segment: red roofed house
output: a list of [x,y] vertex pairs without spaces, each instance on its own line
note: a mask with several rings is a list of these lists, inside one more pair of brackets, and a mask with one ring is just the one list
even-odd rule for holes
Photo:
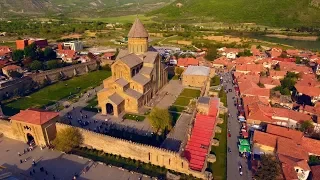
[[297,91],[296,96],[299,97],[305,95],[305,96],[309,96],[312,103],[314,103],[320,100],[320,88],[312,86],[305,86],[297,84],[296,83],[295,87]]
[[15,133],[16,139],[29,143],[34,142],[35,144],[44,146],[45,145],[49,145],[51,141],[55,138],[56,134],[56,126],[55,124],[59,117],[59,114],[55,112],[52,112],[34,109],[29,109],[25,110],[22,110],[17,114],[11,117],[10,119],[12,123],[12,127],[15,131]]
[[241,65],[237,65],[236,68],[236,72],[244,73],[245,74],[252,73],[259,74],[263,71],[264,71],[263,65],[261,64],[245,64]]
[[282,79],[286,76],[287,72],[285,71],[279,71],[271,70],[270,72],[269,70],[270,77],[274,79],[278,79],[278,80]]
[[279,57],[282,53],[282,49],[278,48],[272,48],[269,52],[270,57],[273,58]]
[[220,58],[214,60],[212,63],[212,67],[213,67],[218,70],[221,69],[227,68],[229,69],[233,67],[234,65],[229,59],[224,56],[223,56],[219,57]]
[[278,79],[274,79],[269,76],[270,77],[260,77],[260,78],[259,82],[264,85],[265,88],[267,89],[271,89],[282,84],[280,82]]
[[7,76],[8,77],[10,77],[10,73],[14,71],[21,73],[23,72],[21,67],[16,65],[9,65],[2,68],[2,70],[3,74]]
[[255,83],[251,81],[247,81],[245,82],[239,83],[239,88],[241,97],[248,96],[257,96],[262,97],[268,99],[269,99],[270,95],[270,91],[269,89],[261,88]]
[[292,62],[279,62],[280,67],[281,71],[292,72],[297,73],[312,74],[313,72],[311,68],[304,65],[297,65],[296,63]]
[[72,50],[58,50],[57,53],[57,58],[61,58],[64,61],[70,63],[72,63],[76,56],[76,51]]
[[199,64],[199,60],[198,60],[194,58],[179,58],[177,64],[177,66],[182,67],[187,67],[191,65],[196,66],[200,65]]
[[4,56],[8,55],[12,53],[11,49],[7,46],[0,46],[0,57],[3,56]]
[[111,60],[115,57],[115,53],[113,52],[107,52],[103,54],[102,57],[104,59]]
[[320,155],[320,141],[310,138],[304,137],[302,132],[283,127],[276,126],[268,124],[266,132],[256,131],[254,133],[253,142],[253,146],[252,150],[254,154],[258,155],[263,154],[274,154],[279,160],[281,164],[284,179],[291,179],[289,180],[297,179],[301,179],[305,180],[309,177],[310,170],[312,171],[307,163],[309,159],[309,155]]

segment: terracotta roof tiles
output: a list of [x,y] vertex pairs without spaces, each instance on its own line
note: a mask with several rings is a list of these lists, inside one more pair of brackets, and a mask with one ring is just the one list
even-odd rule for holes
[[49,121],[54,118],[59,116],[59,114],[55,112],[46,111],[34,109],[28,109],[26,110],[22,110],[17,114],[11,117],[10,119],[13,120],[20,121],[28,123],[37,125],[41,125]]

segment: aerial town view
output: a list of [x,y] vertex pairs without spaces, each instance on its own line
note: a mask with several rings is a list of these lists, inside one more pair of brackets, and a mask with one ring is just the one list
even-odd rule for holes
[[320,0],[282,0],[272,1],[250,0],[114,0],[0,0],[0,180],[178,180],[320,180]]

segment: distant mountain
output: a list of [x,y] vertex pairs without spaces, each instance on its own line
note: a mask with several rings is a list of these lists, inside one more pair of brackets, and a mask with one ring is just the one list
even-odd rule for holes
[[172,0],[0,0],[0,18],[6,17],[19,16],[38,16],[36,17],[47,15],[57,15],[61,14],[72,17],[104,17],[108,15],[126,15],[133,14],[142,13],[153,10],[157,8],[162,7]]
[[160,18],[174,21],[178,19],[178,20],[186,22],[200,22],[211,21],[237,23],[255,23],[265,25],[283,27],[313,26],[320,27],[320,0],[177,0],[174,2],[161,8],[148,13],[150,15],[156,15]]

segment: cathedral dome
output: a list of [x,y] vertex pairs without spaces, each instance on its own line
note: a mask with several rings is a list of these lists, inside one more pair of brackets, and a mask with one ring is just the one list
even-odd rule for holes
[[148,33],[144,27],[144,26],[141,21],[137,18],[136,19],[131,28],[128,34],[128,37],[131,38],[148,38]]

